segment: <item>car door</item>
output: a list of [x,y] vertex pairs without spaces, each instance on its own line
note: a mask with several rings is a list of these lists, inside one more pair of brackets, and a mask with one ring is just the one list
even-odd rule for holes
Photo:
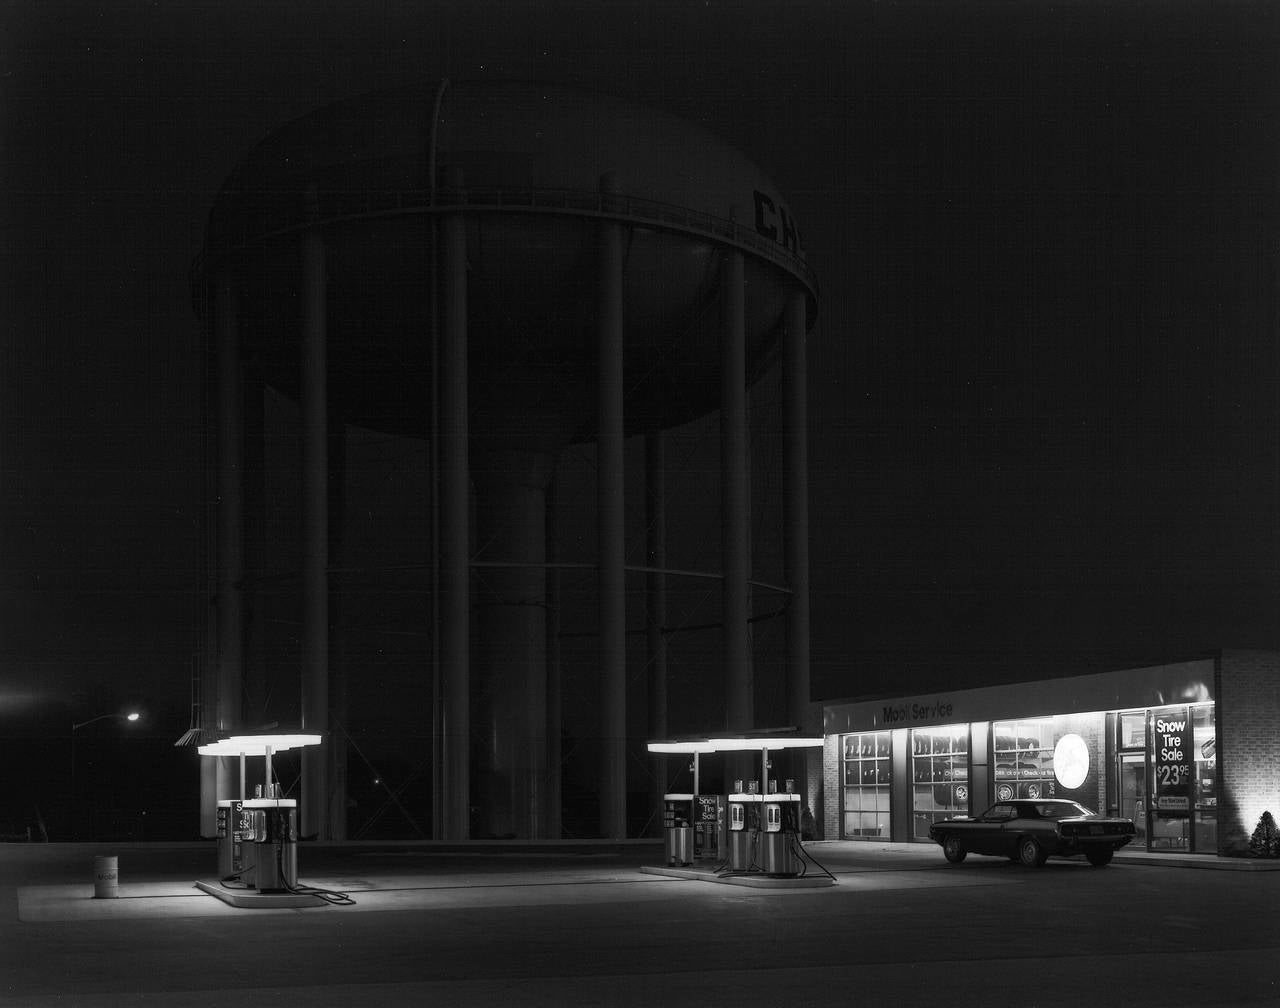
[[1017,841],[1020,830],[1021,809],[1018,802],[1000,804],[1000,823],[999,830],[993,833],[993,845],[992,854],[1005,857],[1012,857],[1015,853]]
[[999,803],[992,806],[980,816],[969,847],[974,853],[992,855],[1004,855],[1011,842],[1007,836],[1004,829],[1006,823],[1013,819],[1015,813],[1012,805]]

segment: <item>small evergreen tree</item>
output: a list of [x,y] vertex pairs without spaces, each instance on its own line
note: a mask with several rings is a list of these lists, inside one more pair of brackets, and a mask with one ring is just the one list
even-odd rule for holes
[[1280,856],[1280,831],[1270,811],[1264,811],[1251,837],[1249,845],[1250,852],[1257,857],[1275,858]]

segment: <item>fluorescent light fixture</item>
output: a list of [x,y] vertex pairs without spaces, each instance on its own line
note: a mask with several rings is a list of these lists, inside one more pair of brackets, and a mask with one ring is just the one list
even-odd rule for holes
[[[267,746],[263,744],[256,744],[244,742],[235,742],[231,740],[223,740],[219,742],[209,743],[199,746],[197,750],[201,756],[265,756]],[[273,753],[280,753],[286,751],[290,747],[284,746],[279,747],[271,746]]]
[[773,751],[782,749],[820,747],[824,744],[824,739],[792,736],[741,738],[712,738],[708,740],[715,751],[758,751],[766,749]]
[[649,752],[663,754],[702,754],[716,751],[715,747],[705,741],[690,741],[686,742],[651,742],[646,745]]
[[701,740],[679,741],[657,741],[647,743],[648,752],[663,754],[686,754],[715,752],[777,750],[793,748],[823,747],[824,739],[820,737],[801,737],[790,735],[780,735],[773,737],[742,738],[738,737],[713,737]]
[[275,734],[245,735],[233,736],[200,746],[197,751],[203,756],[264,756],[268,747],[275,754],[295,748],[321,744],[322,736],[318,734],[292,733]]

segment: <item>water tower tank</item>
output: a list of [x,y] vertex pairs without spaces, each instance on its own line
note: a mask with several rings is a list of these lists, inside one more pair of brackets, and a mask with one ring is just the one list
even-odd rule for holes
[[[724,405],[726,256],[738,263],[742,296],[735,315],[746,384],[774,360],[785,326],[808,328],[816,311],[816,292],[794,217],[779,191],[753,162],[696,124],[598,94],[531,83],[437,81],[330,104],[275,131],[251,150],[217,194],[196,272],[198,302],[223,362],[221,425],[234,420],[227,355],[250,361],[266,383],[300,402],[323,397],[323,417],[401,436],[438,440],[463,428],[474,522],[505,530],[512,592],[538,594],[527,568],[545,554],[537,510],[556,453],[574,442],[660,431],[710,413]],[[536,720],[537,671],[510,671],[513,654],[538,662],[540,628],[525,614],[471,616],[463,664],[472,671],[456,689],[487,683],[469,712],[509,742],[471,760],[468,788],[480,781],[546,772]],[[236,606],[226,599],[218,631],[220,696],[233,693],[244,663],[233,642]],[[481,787],[480,801],[512,806],[497,816],[517,833],[538,833],[539,812]],[[606,317],[620,340],[617,390],[602,387],[602,331]],[[243,559],[232,544],[219,544],[220,596],[233,592]],[[618,239],[617,290],[602,292],[601,250],[604,233]],[[450,488],[448,445],[437,457],[446,518]],[[323,663],[322,629],[313,626],[313,662]],[[466,590],[446,573],[440,598]],[[224,699],[220,723],[236,721],[235,701]],[[223,457],[219,472],[234,481],[235,459]],[[326,687],[316,678],[302,692],[314,696]],[[467,541],[493,542],[470,527]],[[238,535],[226,514],[223,539]],[[224,437],[222,456],[238,450]],[[432,628],[447,641],[448,626]]]

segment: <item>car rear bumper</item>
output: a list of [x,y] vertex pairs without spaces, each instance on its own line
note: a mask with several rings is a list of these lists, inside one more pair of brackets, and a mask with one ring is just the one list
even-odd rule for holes
[[1060,852],[1064,854],[1079,854],[1101,849],[1119,850],[1131,842],[1134,837],[1121,835],[1114,836],[1080,837],[1072,837],[1062,838],[1058,844]]

